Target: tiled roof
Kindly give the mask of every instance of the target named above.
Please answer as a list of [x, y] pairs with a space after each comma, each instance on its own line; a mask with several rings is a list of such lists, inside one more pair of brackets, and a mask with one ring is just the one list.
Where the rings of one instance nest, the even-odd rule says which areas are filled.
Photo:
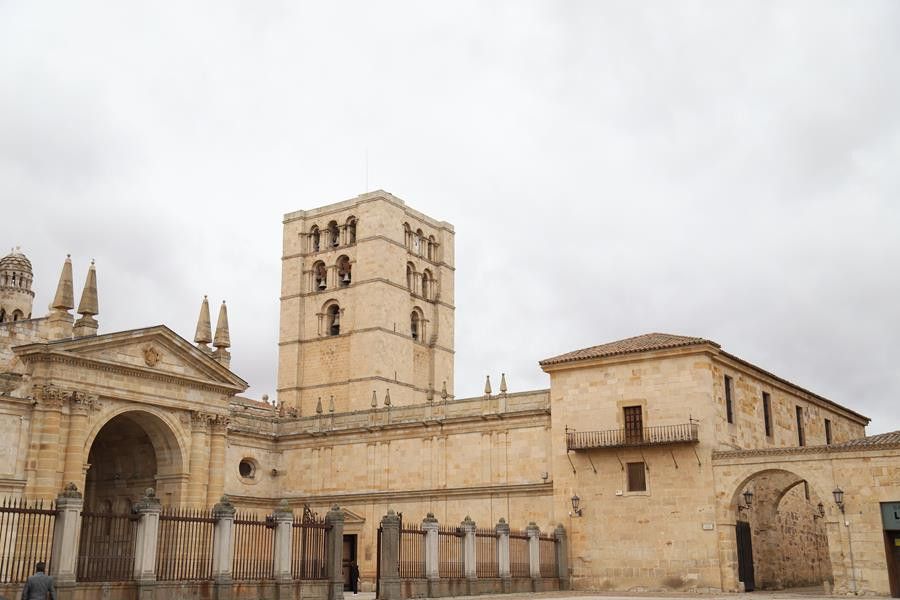
[[760, 448], [743, 450], [723, 451], [716, 451], [712, 454], [714, 459], [740, 458], [749, 457], [823, 453], [862, 451], [872, 449], [887, 449], [900, 448], [900, 430], [851, 440], [837, 444], [813, 446], [773, 448]]
[[703, 338], [683, 336], [661, 333], [650, 333], [578, 350], [540, 361], [540, 366], [553, 365], [587, 359], [593, 359], [619, 355], [652, 351], [705, 344], [709, 344], [718, 348], [719, 344]]

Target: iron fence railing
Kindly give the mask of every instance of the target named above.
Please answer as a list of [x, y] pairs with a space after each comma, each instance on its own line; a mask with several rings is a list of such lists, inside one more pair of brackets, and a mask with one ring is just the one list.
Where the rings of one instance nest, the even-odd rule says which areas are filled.
[[139, 516], [135, 514], [84, 510], [82, 514], [82, 521], [77, 561], [76, 576], [78, 581], [103, 582], [126, 581], [133, 580], [135, 540]]
[[626, 428], [601, 431], [586, 431], [580, 432], [566, 429], [566, 441], [568, 450], [580, 450], [598, 448], [609, 448], [635, 446], [646, 446], [685, 443], [694, 443], [699, 441], [699, 425], [696, 421], [680, 424], [638, 428]]
[[232, 565], [232, 579], [237, 580], [249, 580], [272, 579], [274, 575], [274, 521], [271, 517], [259, 518], [255, 514], [235, 514], [234, 527], [234, 553]]
[[156, 566], [156, 578], [161, 581], [184, 580], [208, 580], [212, 578], [213, 537], [216, 520], [208, 510], [171, 508], [167, 507], [162, 510], [159, 519]]
[[323, 520], [309, 513], [295, 519], [292, 525], [292, 536], [291, 567], [293, 579], [312, 580], [320, 580], [327, 579], [326, 558], [326, 536], [329, 526], [325, 524]]
[[497, 535], [495, 531], [491, 529], [476, 529], [475, 533], [476, 551], [476, 574], [478, 578], [493, 578], [499, 576], [499, 567], [497, 551]]
[[529, 537], [527, 533], [522, 531], [511, 531], [509, 537], [510, 569], [510, 575], [513, 577], [530, 577], [530, 562]]
[[56, 511], [52, 503], [45, 509], [43, 501], [29, 502], [24, 499], [12, 499], [6, 498], [0, 506], [0, 583], [22, 583], [33, 573], [34, 564], [39, 561], [44, 561], [49, 569]]
[[399, 554], [398, 558], [399, 562], [399, 574], [401, 579], [420, 579], [425, 578], [425, 540], [426, 532], [418, 529], [400, 529], [400, 535]]
[[558, 576], [557, 562], [556, 541], [555, 537], [543, 535], [539, 537], [539, 560], [540, 574], [542, 578], [554, 578]]
[[451, 526], [441, 526], [438, 530], [438, 561], [439, 577], [452, 579], [464, 577], [464, 551], [463, 544], [464, 534], [457, 527]]

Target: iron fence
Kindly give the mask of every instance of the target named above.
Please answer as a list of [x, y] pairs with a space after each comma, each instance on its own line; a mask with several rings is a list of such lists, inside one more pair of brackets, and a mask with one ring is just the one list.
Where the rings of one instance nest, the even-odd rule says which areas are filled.
[[664, 444], [691, 443], [699, 441], [699, 423], [693, 422], [672, 425], [638, 428], [627, 428], [598, 431], [577, 432], [573, 430], [566, 430], [566, 436], [567, 450], [580, 450], [594, 448], [604, 448], [636, 446], [648, 446]]
[[420, 579], [425, 578], [425, 540], [426, 532], [418, 529], [405, 529], [401, 528], [400, 533], [399, 556], [399, 574], [401, 579]]
[[464, 550], [463, 546], [464, 534], [459, 528], [452, 526], [441, 526], [438, 530], [438, 561], [439, 577], [452, 579], [464, 577]]
[[232, 576], [234, 580], [245, 580], [270, 579], [274, 577], [274, 518], [266, 517], [262, 519], [250, 514], [236, 514], [234, 522], [234, 553], [232, 565]]
[[475, 533], [476, 549], [476, 574], [478, 578], [491, 578], [499, 576], [499, 566], [497, 552], [497, 535], [495, 531], [490, 529], [476, 529]]
[[126, 581], [133, 579], [135, 542], [136, 533], [139, 516], [134, 514], [84, 510], [82, 514], [82, 520], [76, 571], [76, 577], [78, 581], [92, 582], [101, 581], [107, 582]]
[[558, 577], [556, 545], [556, 539], [551, 536], [542, 536], [539, 537], [539, 558], [540, 574], [542, 578], [553, 578]]
[[529, 537], [526, 532], [518, 531], [511, 531], [509, 537], [510, 571], [511, 577], [530, 577], [530, 564]]
[[39, 561], [44, 561], [49, 568], [56, 511], [52, 502], [45, 509], [43, 501], [29, 502], [24, 499], [12, 499], [6, 498], [0, 506], [0, 583], [22, 583], [33, 573], [34, 564]]
[[191, 509], [163, 508], [159, 518], [156, 570], [157, 579], [161, 581], [180, 580], [208, 580], [212, 578], [212, 560], [213, 538], [216, 519], [207, 510]]
[[328, 526], [320, 519], [311, 514], [304, 514], [304, 516], [296, 518], [292, 524], [292, 532], [291, 567], [293, 579], [314, 580], [327, 579], [326, 558], [326, 537]]

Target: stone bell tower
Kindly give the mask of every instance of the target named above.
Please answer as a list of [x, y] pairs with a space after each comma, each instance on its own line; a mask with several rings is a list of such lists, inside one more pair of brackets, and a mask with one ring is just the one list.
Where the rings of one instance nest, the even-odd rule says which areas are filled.
[[453, 388], [454, 307], [454, 231], [452, 225], [417, 212], [389, 193], [377, 190], [340, 203], [284, 215], [278, 383], [279, 401], [307, 416], [318, 412], [346, 412], [390, 404], [396, 406], [440, 400], [443, 391], [451, 397]]
[[31, 318], [34, 294], [32, 290], [33, 276], [32, 266], [29, 260], [17, 247], [0, 260], [0, 322], [16, 321]]

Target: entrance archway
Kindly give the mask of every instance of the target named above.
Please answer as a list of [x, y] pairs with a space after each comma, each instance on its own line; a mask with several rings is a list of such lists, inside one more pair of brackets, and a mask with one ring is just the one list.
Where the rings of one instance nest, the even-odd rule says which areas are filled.
[[[735, 489], [732, 500], [738, 531], [746, 530], [751, 538], [739, 540], [738, 554], [740, 578], [748, 589], [751, 581], [755, 583], [755, 589], [774, 590], [822, 585], [826, 581], [833, 586], [833, 575], [824, 515], [824, 499], [810, 483], [795, 473], [786, 470], [772, 469], [756, 472]], [[741, 559], [749, 559], [747, 543], [752, 547], [752, 572], [748, 571], [749, 565], [740, 566]], [[752, 493], [751, 505], [746, 507], [745, 495], [748, 491]]]
[[113, 417], [99, 429], [91, 442], [85, 484], [85, 505], [89, 510], [127, 512], [149, 487], [155, 488], [158, 496], [166, 503], [176, 503], [180, 501], [183, 483], [186, 478], [182, 448], [170, 426], [158, 416], [144, 411], [127, 411]]

